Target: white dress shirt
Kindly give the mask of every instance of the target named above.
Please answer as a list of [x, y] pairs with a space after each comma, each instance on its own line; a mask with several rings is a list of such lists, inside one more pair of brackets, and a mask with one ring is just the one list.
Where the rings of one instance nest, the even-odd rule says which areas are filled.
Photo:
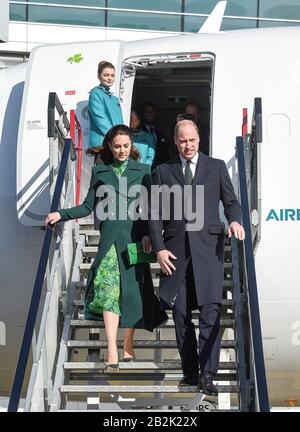
[[[192, 159], [191, 158], [191, 162], [190, 166], [193, 177], [194, 179], [197, 163], [199, 155], [197, 151], [196, 153]], [[181, 164], [182, 164], [183, 174], [185, 177], [185, 172], [187, 160], [185, 159], [180, 155]]]

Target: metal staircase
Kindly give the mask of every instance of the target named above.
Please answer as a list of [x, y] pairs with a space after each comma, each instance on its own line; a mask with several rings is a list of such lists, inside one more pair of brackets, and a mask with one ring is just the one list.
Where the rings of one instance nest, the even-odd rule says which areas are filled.
[[[194, 386], [179, 387], [178, 382], [182, 376], [181, 364], [175, 339], [174, 323], [170, 314], [169, 321], [152, 333], [140, 330], [136, 330], [134, 346], [137, 361], [120, 363], [119, 373], [106, 373], [104, 362], [107, 358], [105, 333], [102, 322], [83, 320], [83, 297], [87, 274], [96, 253], [100, 234], [83, 220], [79, 223], [74, 221], [52, 229], [47, 226], [39, 263], [9, 404], [8, 411], [17, 411], [19, 403], [31, 346], [33, 362], [24, 411], [115, 411], [119, 410], [142, 411], [269, 411], [268, 395], [265, 372], [253, 251], [253, 246], [257, 230], [251, 234], [248, 188], [251, 182], [247, 181], [244, 154], [246, 149], [251, 152], [257, 141], [261, 116], [261, 104], [255, 102], [256, 132], [245, 138], [237, 137], [237, 154], [239, 173], [239, 183], [246, 239], [242, 245], [233, 239], [225, 245], [223, 294], [221, 323], [222, 337], [220, 365], [216, 380], [219, 394], [217, 398], [207, 397]], [[62, 107], [56, 94], [50, 94], [48, 135], [50, 139], [50, 171], [53, 182], [51, 211], [74, 204], [72, 191], [75, 175], [75, 160], [72, 142], [68, 137], [69, 125]], [[157, 264], [151, 264], [155, 290], [159, 284], [159, 269]], [[122, 359], [122, 332], [120, 328], [118, 345]], [[47, 289], [45, 299], [40, 305], [43, 289]], [[194, 312], [193, 319], [197, 325], [198, 313]], [[38, 318], [38, 308], [42, 308], [40, 322]], [[251, 138], [251, 146], [247, 141]]]
[[[83, 319], [83, 293], [88, 271], [97, 251], [96, 245], [99, 241], [99, 233], [88, 226], [80, 226], [79, 233], [81, 253], [76, 254], [78, 259], [73, 268], [78, 271], [79, 279], [69, 297], [68, 304], [68, 315], [64, 327], [57, 369], [58, 373], [55, 380], [51, 411], [72, 410], [155, 410], [174, 410], [188, 411], [214, 409], [225, 410], [239, 410], [239, 373], [234, 309], [231, 252], [231, 247], [228, 243], [225, 247], [224, 283], [221, 325], [223, 336], [221, 347], [222, 354], [219, 371], [216, 378], [219, 398], [206, 397], [194, 386], [179, 387], [178, 382], [182, 377], [181, 365], [175, 338], [174, 323], [170, 312], [168, 322], [152, 333], [137, 329], [134, 345], [137, 360], [133, 362], [120, 362], [119, 373], [106, 373], [105, 364], [107, 343], [103, 323]], [[154, 286], [157, 288], [159, 283], [159, 267], [155, 262], [151, 267]], [[122, 341], [120, 335], [118, 344], [120, 359], [122, 356]], [[197, 327], [198, 313], [193, 312], [193, 320]]]

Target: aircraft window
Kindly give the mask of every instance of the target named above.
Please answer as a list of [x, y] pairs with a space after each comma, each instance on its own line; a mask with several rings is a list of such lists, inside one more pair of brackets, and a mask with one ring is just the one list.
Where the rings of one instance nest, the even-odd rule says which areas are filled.
[[287, 19], [300, 20], [300, 6], [299, 2], [288, 0], [283, 1], [281, 0], [260, 0], [260, 16], [266, 18]]
[[284, 142], [284, 140], [290, 139], [291, 132], [291, 128], [290, 121], [289, 117], [284, 114], [280, 113], [274, 113], [269, 116], [267, 120], [267, 126], [266, 130], [268, 139], [274, 142]]
[[36, 3], [55, 4], [59, 4], [63, 5], [64, 4], [69, 5], [88, 6], [105, 7], [105, 0], [42, 0], [44, 1], [38, 0], [30, 0], [31, 3]]
[[[244, 20], [235, 19], [223, 18], [222, 24], [221, 26], [221, 30], [230, 30], [248, 28], [256, 28], [257, 22], [256, 20]], [[204, 22], [206, 18], [189, 17], [185, 17], [184, 31], [187, 32], [198, 32], [199, 29]]]
[[232, 19], [224, 18], [222, 22], [221, 30], [234, 30], [252, 28], [256, 28], [257, 26], [257, 20], [247, 20], [243, 19], [243, 20], [236, 19]]
[[9, 19], [13, 21], [26, 21], [26, 5], [12, 4], [10, 4], [10, 15]]
[[[260, 0], [260, 17], [278, 19], [287, 19], [300, 20], [300, 5], [291, 4], [290, 0], [285, 2], [276, 0]], [[273, 27], [275, 22], [269, 21], [259, 21], [259, 27]], [[275, 26], [288, 26], [299, 25], [299, 23], [283, 22], [278, 21]]]
[[151, 0], [151, 2], [143, 2], [139, 0], [108, 0], [108, 7], [122, 8], [127, 9], [151, 10], [160, 11], [177, 12], [181, 12], [181, 0], [169, 0], [164, 2], [160, 0]]
[[[242, 17], [257, 17], [257, 0], [248, 0], [246, 3], [245, 0], [236, 0], [231, 2], [228, 2], [225, 11], [225, 15], [228, 15]], [[215, 7], [219, 0], [204, 0], [200, 2], [195, 0], [185, 0], [185, 12], [191, 13], [210, 14], [213, 8]], [[249, 28], [254, 28], [258, 25], [256, 20], [228, 19], [224, 18], [222, 23], [221, 30]], [[197, 32], [206, 19], [206, 17], [194, 17], [186, 16], [184, 19], [184, 32]]]
[[181, 31], [181, 16], [171, 15], [162, 15], [145, 13], [123, 12], [116, 12], [108, 11], [108, 27], [126, 28], [135, 29], [153, 30], [168, 31]]
[[56, 23], [67, 24], [88, 25], [101, 26], [105, 26], [105, 15], [104, 11], [100, 10], [68, 8], [60, 7], [41, 6], [35, 5], [28, 6], [29, 14], [28, 20], [32, 22]]
[[[257, 16], [257, 8], [258, 0], [247, 0], [247, 2], [244, 0], [235, 0], [227, 3], [225, 11], [225, 15], [241, 16], [246, 17], [248, 16], [253, 17]], [[185, 12], [192, 13], [197, 13], [210, 14], [213, 9], [220, 0], [202, 0], [201, 2], [197, 0], [185, 0]]]

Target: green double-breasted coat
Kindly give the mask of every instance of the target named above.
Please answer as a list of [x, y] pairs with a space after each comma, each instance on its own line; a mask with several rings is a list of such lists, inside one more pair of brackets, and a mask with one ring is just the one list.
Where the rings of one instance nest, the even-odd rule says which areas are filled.
[[121, 178], [121, 182], [114, 172], [111, 164], [100, 164], [93, 167], [89, 190], [85, 199], [81, 205], [72, 208], [59, 210], [62, 221], [80, 218], [89, 215], [94, 210], [98, 213], [101, 207], [106, 216], [101, 218], [100, 227], [100, 240], [96, 256], [88, 274], [85, 295], [85, 319], [101, 320], [103, 316], [90, 310], [88, 305], [93, 301], [94, 295], [93, 282], [100, 264], [114, 242], [116, 248], [120, 272], [120, 305], [121, 313], [120, 326], [127, 328], [142, 328], [151, 331], [167, 319], [166, 313], [160, 311], [158, 300], [154, 293], [149, 264], [141, 264], [130, 266], [127, 259], [126, 244], [136, 242], [140, 242], [143, 236], [147, 234], [146, 221], [129, 217], [128, 214], [132, 216], [136, 209], [136, 199], [142, 184], [148, 191], [150, 186], [150, 166], [129, 159], [127, 166]]

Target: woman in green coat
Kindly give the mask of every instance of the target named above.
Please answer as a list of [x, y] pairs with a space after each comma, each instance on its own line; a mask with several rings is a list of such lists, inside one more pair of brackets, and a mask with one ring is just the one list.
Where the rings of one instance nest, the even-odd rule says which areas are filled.
[[145, 253], [151, 251], [151, 244], [147, 232], [146, 222], [141, 219], [142, 210], [140, 205], [134, 212], [137, 201], [137, 190], [142, 191], [141, 185], [150, 190], [150, 167], [137, 161], [139, 155], [133, 144], [133, 137], [129, 128], [124, 125], [116, 125], [107, 133], [102, 147], [99, 151], [103, 163], [93, 167], [89, 191], [82, 205], [67, 209], [62, 209], [47, 216], [45, 223], [53, 224], [59, 221], [65, 221], [85, 217], [95, 210], [98, 216], [102, 212], [100, 227], [100, 240], [97, 254], [88, 274], [85, 296], [85, 319], [99, 320], [103, 319], [108, 342], [108, 355], [107, 368], [111, 370], [118, 370], [117, 331], [119, 326], [125, 328], [123, 360], [128, 361], [134, 359], [133, 344], [134, 329], [139, 328], [151, 331], [167, 319], [166, 313], [160, 311], [159, 304], [154, 292], [149, 264], [145, 263], [134, 265], [129, 265], [126, 249], [128, 243], [142, 242]]

